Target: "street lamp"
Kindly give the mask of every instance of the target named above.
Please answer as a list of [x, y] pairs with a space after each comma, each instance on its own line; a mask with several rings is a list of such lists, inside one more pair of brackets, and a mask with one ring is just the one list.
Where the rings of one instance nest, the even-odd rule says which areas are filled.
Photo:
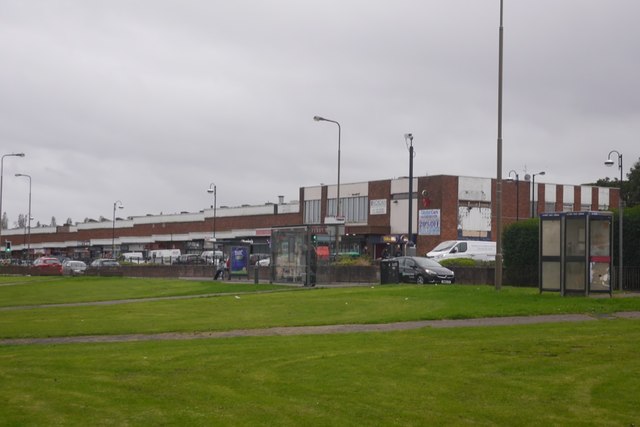
[[0, 163], [0, 245], [2, 241], [1, 235], [2, 236], [3, 223], [2, 222], [3, 213], [2, 206], [2, 199], [3, 177], [3, 168], [4, 158], [13, 156], [18, 157], [23, 157], [26, 155], [23, 153], [12, 153], [6, 154], [1, 156]]
[[514, 170], [510, 170], [508, 175], [512, 181], [511, 175], [513, 174], [515, 175], [516, 191], [516, 221], [519, 221], [519, 174]]
[[503, 76], [503, 0], [500, 0], [499, 30], [498, 87], [498, 119], [497, 142], [497, 168], [496, 191], [496, 234], [497, 232], [496, 241], [495, 278], [495, 289], [500, 291], [502, 284], [502, 278], [503, 268], [502, 263], [503, 259], [502, 248], [502, 147], [503, 143], [502, 134], [502, 112]]
[[623, 206], [622, 188], [623, 182], [623, 158], [622, 154], [615, 150], [609, 152], [607, 160], [605, 161], [605, 165], [609, 167], [613, 166], [615, 164], [611, 157], [611, 155], [615, 153], [618, 157], [618, 165], [620, 172], [620, 185], [618, 205], [619, 211], [619, 251], [618, 255], [619, 261], [619, 270], [618, 274], [619, 290], [622, 291], [623, 287]]
[[214, 211], [213, 222], [213, 245], [214, 245], [213, 249], [215, 252], [216, 230], [216, 221], [217, 199], [216, 201], [217, 194], [216, 185], [212, 182], [207, 190], [208, 193], [213, 194], [213, 207]]
[[336, 211], [336, 218], [339, 218], [341, 215], [341, 211], [340, 206], [341, 208], [340, 195], [340, 170], [341, 136], [341, 127], [339, 122], [318, 116], [314, 116], [314, 121], [324, 121], [334, 123], [338, 126], [338, 148], [337, 183]]
[[121, 201], [119, 200], [118, 200], [113, 203], [113, 214], [112, 235], [112, 256], [115, 260], [115, 230], [116, 212], [116, 208], [123, 209], [124, 207]]
[[[409, 242], [414, 243], [412, 231], [413, 196], [413, 160], [414, 156], [413, 141], [413, 136], [410, 132], [404, 135], [406, 144], [407, 144], [409, 152], [409, 196], [408, 211], [409, 209], [408, 218], [408, 234]], [[406, 254], [406, 245], [405, 247], [405, 256]]]
[[28, 178], [29, 183], [29, 187], [28, 210], [28, 225], [27, 252], [27, 259], [30, 260], [30, 247], [31, 225], [31, 211], [32, 179], [30, 175], [18, 173], [14, 175], [17, 177], [24, 177]]
[[532, 196], [531, 207], [531, 218], [535, 218], [537, 209], [534, 209], [535, 203], [536, 188], [535, 185], [535, 176], [538, 175], [545, 175], [545, 171], [540, 171], [542, 172], [532, 174]]
[[335, 245], [335, 252], [337, 257], [339, 252], [338, 248], [339, 236], [338, 238], [339, 231], [338, 218], [342, 217], [341, 216], [341, 211], [340, 188], [340, 175], [341, 141], [341, 127], [339, 122], [321, 117], [322, 116], [315, 116], [312, 118], [316, 121], [324, 121], [334, 123], [338, 126], [338, 151], [337, 178], [337, 185], [336, 208], [336, 222]]

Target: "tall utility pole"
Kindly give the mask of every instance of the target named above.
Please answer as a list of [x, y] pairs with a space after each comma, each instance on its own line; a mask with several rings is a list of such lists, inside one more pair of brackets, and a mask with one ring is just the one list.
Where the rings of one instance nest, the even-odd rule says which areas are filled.
[[[407, 143], [409, 152], [409, 186], [408, 190], [409, 194], [408, 205], [408, 242], [414, 243], [412, 227], [413, 200], [413, 159], [414, 155], [413, 142], [413, 136], [410, 132], [404, 135], [406, 143]], [[407, 246], [405, 244], [405, 255]]]
[[497, 232], [496, 241], [495, 278], [495, 289], [500, 290], [502, 286], [502, 265], [503, 261], [502, 246], [502, 141], [502, 94], [503, 72], [503, 0], [500, 0], [499, 37], [499, 59], [498, 82], [498, 126], [497, 149], [497, 168], [496, 191], [496, 234]]

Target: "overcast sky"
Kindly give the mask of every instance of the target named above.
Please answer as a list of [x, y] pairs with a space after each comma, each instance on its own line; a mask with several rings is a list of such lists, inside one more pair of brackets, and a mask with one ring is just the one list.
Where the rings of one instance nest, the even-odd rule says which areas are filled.
[[[213, 205], [209, 184], [216, 183], [218, 206], [277, 202], [279, 194], [287, 201], [299, 199], [299, 187], [337, 183], [337, 125], [312, 120], [317, 114], [341, 123], [341, 183], [408, 176], [409, 162], [404, 133], [414, 133], [415, 176], [447, 174], [495, 178], [496, 174], [499, 0], [231, 0], [0, 0], [0, 152], [26, 152], [25, 158], [4, 158], [3, 211], [8, 212], [10, 227], [28, 208], [28, 179], [15, 177], [16, 172], [32, 175], [32, 214], [35, 220], [47, 225], [54, 215], [58, 222], [112, 216], [113, 202], [123, 201], [121, 216], [198, 211]], [[610, 149], [623, 152], [625, 175], [640, 156], [640, 0], [504, 0], [503, 174], [547, 172], [535, 182], [578, 184], [620, 175], [618, 169], [603, 166]]]

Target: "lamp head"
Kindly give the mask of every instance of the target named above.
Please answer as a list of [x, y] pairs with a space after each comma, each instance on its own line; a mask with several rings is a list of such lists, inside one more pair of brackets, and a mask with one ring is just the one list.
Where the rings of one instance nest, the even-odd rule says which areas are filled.
[[407, 133], [404, 135], [405, 139], [408, 139], [412, 141], [413, 139], [413, 137], [412, 133]]
[[314, 116], [313, 119], [315, 121], [321, 121], [326, 120], [323, 117], [319, 116]]
[[214, 193], [214, 189], [212, 188], [208, 188], [207, 191], [209, 193]]
[[539, 175], [545, 175], [546, 174], [545, 171], [542, 171], [537, 174]]
[[603, 163], [607, 166], [610, 167], [614, 165], [615, 164], [613, 160], [610, 158], [609, 158]]

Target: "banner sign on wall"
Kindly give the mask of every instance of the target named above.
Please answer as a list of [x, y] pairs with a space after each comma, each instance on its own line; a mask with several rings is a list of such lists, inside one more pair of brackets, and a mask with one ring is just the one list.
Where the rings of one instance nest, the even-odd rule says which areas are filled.
[[425, 209], [419, 210], [418, 225], [418, 235], [440, 235], [440, 209]]
[[383, 215], [387, 213], [387, 200], [385, 199], [373, 199], [375, 200], [370, 200], [370, 210], [369, 214], [372, 215]]

